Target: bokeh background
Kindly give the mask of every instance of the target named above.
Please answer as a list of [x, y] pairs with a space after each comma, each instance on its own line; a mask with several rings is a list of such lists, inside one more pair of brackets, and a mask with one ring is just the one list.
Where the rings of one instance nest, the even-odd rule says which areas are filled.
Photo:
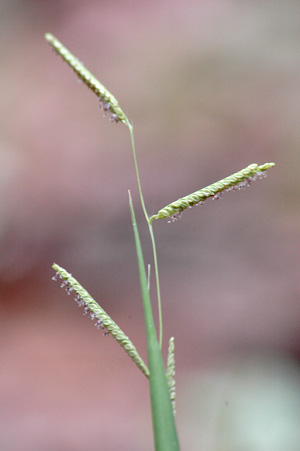
[[[5, 451], [129, 450], [146, 451], [153, 449], [150, 408], [147, 381], [110, 336], [104, 337], [82, 313], [70, 297], [52, 281], [52, 262], [57, 262], [76, 277], [132, 339], [142, 356], [146, 358], [143, 316], [127, 190], [132, 189], [146, 261], [152, 263], [148, 232], [139, 204], [128, 131], [122, 124], [111, 124], [100, 111], [97, 100], [52, 51], [42, 36], [51, 31], [92, 71], [115, 96], [134, 125], [141, 178], [148, 211], [152, 214], [168, 203], [253, 163], [277, 162], [266, 178], [242, 192], [224, 195], [222, 200], [185, 212], [182, 219], [173, 224], [158, 220], [154, 225], [158, 248], [164, 316], [164, 350], [169, 337], [175, 335], [177, 372], [177, 424], [182, 450], [223, 451], [300, 451], [300, 318], [299, 285], [300, 63], [300, 5], [298, 1], [227, 0], [145, 1], [33, 1], [0, 1], [1, 100], [0, 173], [0, 286], [0, 450]], [[155, 306], [155, 285], [152, 279], [151, 292]]]

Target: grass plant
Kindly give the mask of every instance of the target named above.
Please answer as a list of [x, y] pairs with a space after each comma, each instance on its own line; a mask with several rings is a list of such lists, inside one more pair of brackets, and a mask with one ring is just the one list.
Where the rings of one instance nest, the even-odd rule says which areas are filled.
[[141, 290], [144, 312], [147, 343], [148, 367], [141, 358], [132, 342], [100, 306], [79, 283], [72, 275], [55, 263], [52, 268], [56, 271], [53, 280], [60, 280], [61, 286], [70, 295], [74, 295], [75, 302], [84, 308], [84, 313], [94, 321], [97, 328], [102, 329], [113, 336], [126, 352], [136, 365], [149, 380], [155, 451], [179, 451], [179, 445], [175, 421], [175, 374], [174, 337], [170, 337], [166, 369], [162, 358], [163, 326], [157, 253], [153, 229], [153, 220], [168, 218], [169, 222], [177, 220], [185, 209], [191, 208], [195, 205], [202, 205], [208, 198], [219, 199], [224, 191], [232, 191], [247, 187], [254, 181], [266, 175], [266, 171], [275, 163], [266, 163], [262, 165], [253, 164], [219, 181], [175, 201], [158, 211], [156, 215], [149, 217], [144, 202], [135, 148], [133, 126], [119, 105], [117, 100], [84, 66], [62, 43], [51, 34], [47, 33], [45, 38], [56, 52], [73, 70], [77, 75], [98, 98], [101, 107], [105, 114], [110, 116], [110, 121], [123, 123], [129, 130], [134, 162], [141, 205], [148, 226], [152, 244], [158, 305], [158, 332], [156, 329], [153, 317], [149, 288], [150, 268], [147, 276], [131, 195], [129, 191], [129, 204], [135, 241]]

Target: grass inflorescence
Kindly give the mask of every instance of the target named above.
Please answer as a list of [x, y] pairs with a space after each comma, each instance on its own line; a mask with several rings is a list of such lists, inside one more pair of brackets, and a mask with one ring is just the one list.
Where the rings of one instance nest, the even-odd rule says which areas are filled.
[[119, 327], [99, 305], [71, 274], [57, 264], [53, 264], [53, 268], [56, 272], [56, 273], [52, 280], [62, 279], [61, 287], [64, 288], [68, 295], [74, 293], [74, 299], [79, 307], [84, 307], [84, 314], [89, 315], [91, 320], [95, 321], [95, 326], [99, 329], [106, 329], [106, 331], [112, 335], [136, 364], [140, 370], [144, 373], [147, 378], [149, 377], [149, 370], [138, 353], [135, 347], [130, 340]]
[[181, 217], [182, 212], [187, 208], [191, 208], [195, 205], [202, 205], [208, 198], [212, 198], [214, 200], [220, 199], [224, 191], [228, 192], [242, 189], [250, 186], [253, 180], [254, 181], [267, 175], [265, 171], [275, 165], [275, 163], [266, 163], [260, 166], [256, 164], [252, 164], [238, 172], [235, 173], [217, 182], [179, 199], [175, 201], [158, 211], [159, 212], [148, 220], [152, 223], [153, 219], [162, 219], [170, 217], [169, 222], [173, 222]]
[[88, 71], [85, 67], [55, 36], [50, 33], [46, 33], [45, 38], [52, 47], [73, 70], [84, 83], [96, 94], [99, 99], [100, 105], [105, 114], [111, 113], [110, 118], [112, 122], [121, 122], [127, 125], [130, 123], [128, 119], [120, 107], [116, 98], [101, 84], [97, 78]]
[[174, 337], [171, 337], [169, 341], [168, 355], [167, 360], [167, 365], [166, 374], [169, 391], [174, 415], [176, 414], [176, 394], [175, 373], [175, 342]]

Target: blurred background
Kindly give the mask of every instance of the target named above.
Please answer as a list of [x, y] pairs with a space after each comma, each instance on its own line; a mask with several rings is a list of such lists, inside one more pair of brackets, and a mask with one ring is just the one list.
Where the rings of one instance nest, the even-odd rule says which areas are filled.
[[[300, 401], [299, 202], [300, 8], [299, 1], [223, 0], [149, 1], [74, 1], [1, 0], [0, 5], [1, 54], [0, 217], [0, 450], [45, 451], [117, 450], [146, 451], [153, 449], [150, 407], [147, 381], [111, 336], [104, 337], [52, 278], [54, 261], [73, 274], [129, 336], [146, 360], [146, 348], [141, 299], [127, 190], [132, 190], [146, 263], [153, 263], [148, 232], [139, 202], [128, 131], [123, 124], [111, 124], [99, 109], [97, 100], [52, 50], [42, 36], [47, 32], [53, 33], [91, 70], [116, 97], [134, 126], [141, 179], [148, 211], [151, 215], [168, 203], [254, 163], [276, 162], [265, 180], [257, 182], [244, 191], [224, 195], [222, 200], [186, 211], [178, 222], [156, 221], [154, 227], [158, 248], [164, 319], [164, 353], [170, 336], [175, 336], [177, 384], [177, 424], [182, 450], [223, 451], [300, 451]], [[152, 277], [151, 293], [156, 314], [155, 282]]]

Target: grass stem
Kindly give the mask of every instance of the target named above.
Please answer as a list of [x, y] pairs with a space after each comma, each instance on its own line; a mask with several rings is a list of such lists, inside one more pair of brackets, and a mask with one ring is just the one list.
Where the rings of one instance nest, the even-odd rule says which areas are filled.
[[129, 123], [128, 126], [130, 133], [134, 162], [137, 180], [140, 199], [142, 207], [149, 229], [151, 239], [153, 254], [155, 274], [156, 281], [157, 295], [158, 308], [159, 328], [159, 344], [162, 349], [163, 332], [162, 311], [160, 288], [159, 276], [157, 254], [156, 245], [153, 230], [152, 223], [150, 222], [148, 214], [145, 205], [141, 185], [139, 172], [136, 154], [135, 147], [133, 126]]

